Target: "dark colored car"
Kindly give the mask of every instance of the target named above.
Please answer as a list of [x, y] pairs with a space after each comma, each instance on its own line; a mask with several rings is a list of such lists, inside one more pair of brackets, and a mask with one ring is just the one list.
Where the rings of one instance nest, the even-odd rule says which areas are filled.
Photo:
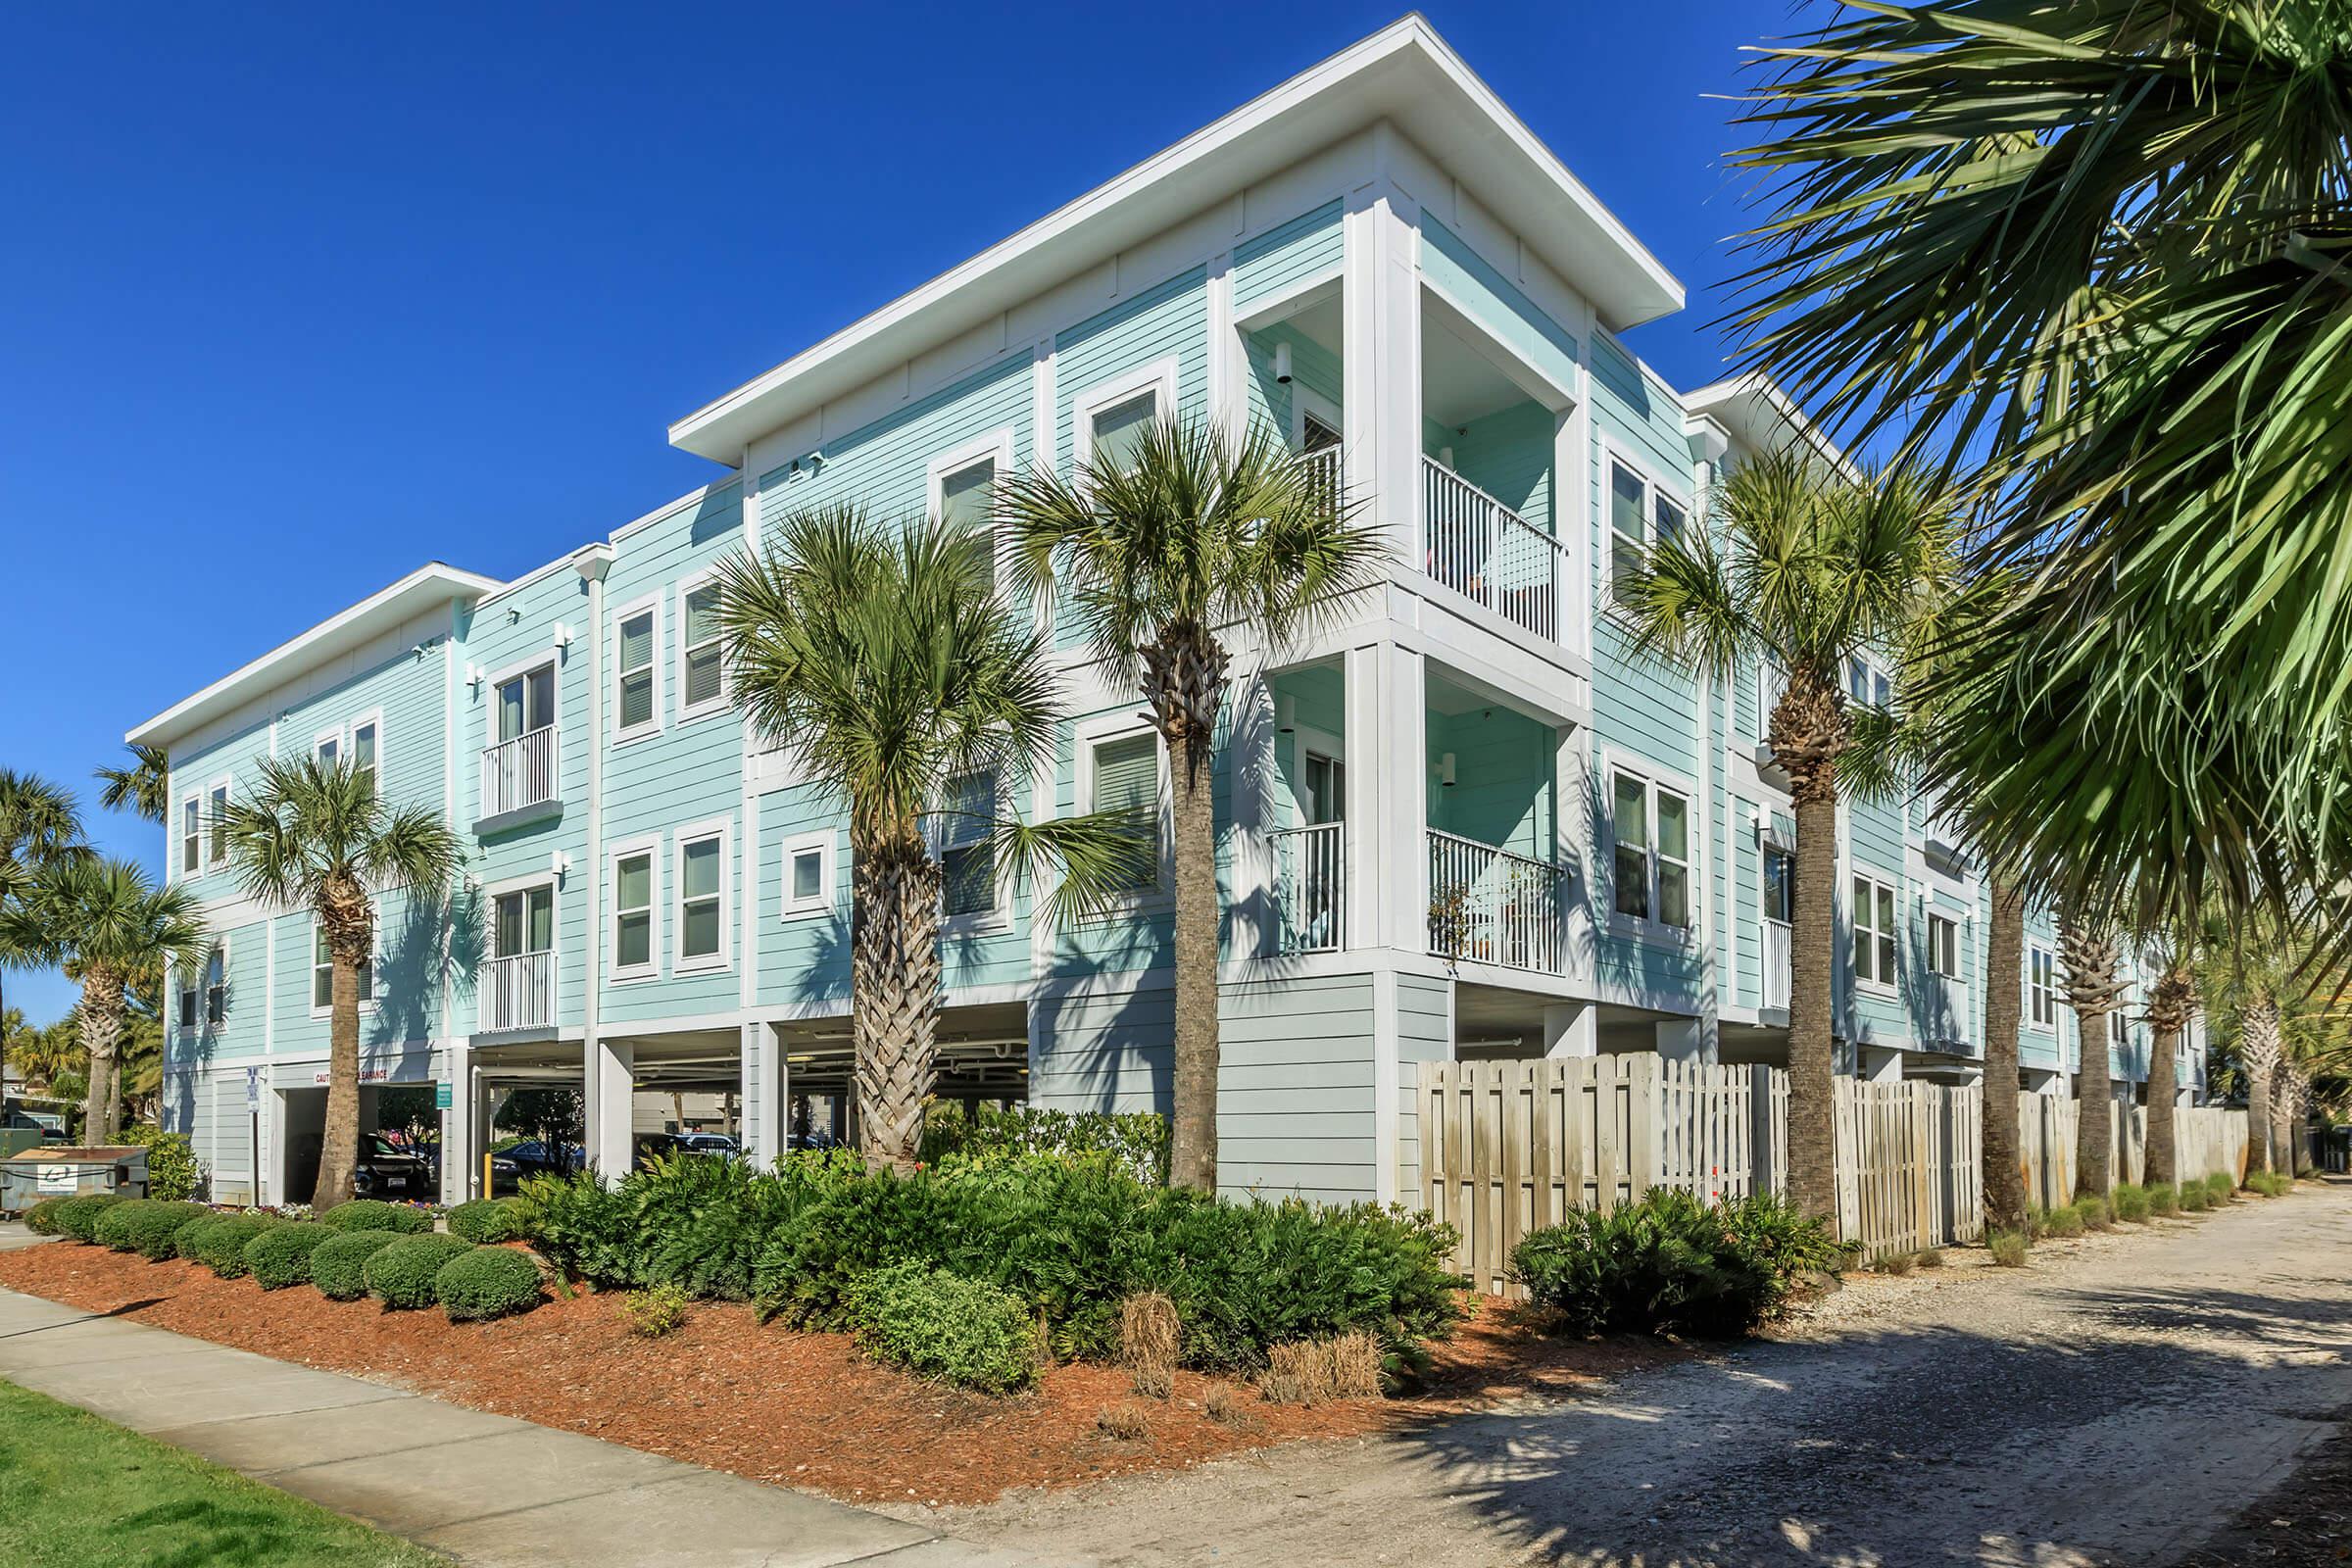
[[524, 1179], [536, 1176], [571, 1174], [584, 1167], [584, 1150], [578, 1146], [566, 1145], [554, 1146], [532, 1139], [493, 1153], [492, 1179], [494, 1190], [510, 1190]]
[[789, 1134], [786, 1140], [787, 1151], [826, 1151], [841, 1147], [841, 1141], [828, 1131], [814, 1130], [808, 1132]]
[[63, 1144], [67, 1142], [67, 1133], [62, 1125], [55, 1125], [18, 1107], [10, 1107], [0, 1118], [0, 1130], [36, 1133], [44, 1144]]
[[691, 1133], [676, 1136], [675, 1152], [705, 1154], [728, 1158], [738, 1158], [742, 1156], [741, 1147], [735, 1138], [713, 1133]]
[[646, 1168], [654, 1159], [669, 1157], [681, 1152], [679, 1139], [675, 1134], [658, 1133], [638, 1133], [633, 1140], [633, 1165], [637, 1168]]
[[437, 1196], [436, 1160], [432, 1152], [422, 1147], [402, 1145], [376, 1132], [362, 1136], [359, 1162], [354, 1173], [355, 1192], [362, 1197], [394, 1200], [429, 1200]]

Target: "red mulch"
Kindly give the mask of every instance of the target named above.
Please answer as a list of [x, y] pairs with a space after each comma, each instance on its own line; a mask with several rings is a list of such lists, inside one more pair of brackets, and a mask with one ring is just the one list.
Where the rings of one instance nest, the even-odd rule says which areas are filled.
[[1099, 1411], [1133, 1396], [1123, 1371], [1090, 1364], [1051, 1367], [1033, 1394], [1000, 1400], [945, 1389], [863, 1359], [847, 1337], [761, 1326], [743, 1304], [697, 1304], [682, 1327], [659, 1341], [633, 1337], [620, 1318], [617, 1298], [582, 1291], [521, 1316], [478, 1324], [450, 1324], [439, 1311], [388, 1311], [372, 1300], [334, 1302], [302, 1286], [266, 1294], [251, 1279], [223, 1280], [184, 1259], [162, 1263], [63, 1242], [0, 1254], [0, 1286], [290, 1361], [342, 1372], [769, 1482], [818, 1490], [846, 1499], [984, 1502], [1012, 1488], [1066, 1486], [1126, 1473], [1186, 1467], [1223, 1454], [1298, 1439], [1344, 1438], [1405, 1427], [1523, 1393], [1562, 1393], [1668, 1352], [1642, 1343], [1576, 1344], [1542, 1340], [1518, 1328], [1511, 1310], [1488, 1303], [1438, 1353], [1429, 1386], [1416, 1396], [1301, 1407], [1265, 1403], [1245, 1388], [1245, 1422], [1224, 1425], [1207, 1418], [1202, 1401], [1220, 1380], [1181, 1372], [1168, 1401], [1146, 1400], [1148, 1436], [1121, 1442], [1097, 1431]]

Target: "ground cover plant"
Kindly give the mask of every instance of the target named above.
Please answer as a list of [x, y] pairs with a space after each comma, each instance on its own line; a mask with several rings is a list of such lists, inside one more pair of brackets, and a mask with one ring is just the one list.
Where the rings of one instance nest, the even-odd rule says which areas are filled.
[[1570, 1333], [1653, 1332], [1731, 1338], [1748, 1333], [1778, 1313], [1805, 1275], [1838, 1270], [1844, 1255], [1820, 1222], [1801, 1217], [1788, 1203], [1768, 1195], [1708, 1205], [1681, 1189], [1653, 1188], [1641, 1199], [1609, 1210], [1578, 1209], [1560, 1224], [1530, 1232], [1512, 1251], [1512, 1274], [1527, 1289], [1534, 1307]]
[[909, 1260], [873, 1270], [861, 1277], [850, 1292], [846, 1308], [858, 1344], [868, 1354], [921, 1376], [989, 1394], [1010, 1394], [1035, 1384], [1041, 1354], [1036, 1328], [1018, 1298], [996, 1286]]

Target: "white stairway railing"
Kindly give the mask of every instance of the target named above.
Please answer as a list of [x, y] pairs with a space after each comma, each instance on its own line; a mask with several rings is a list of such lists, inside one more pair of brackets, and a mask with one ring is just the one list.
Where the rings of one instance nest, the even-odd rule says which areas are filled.
[[556, 1021], [558, 956], [551, 950], [491, 958], [482, 965], [478, 978], [480, 1031], [487, 1032], [551, 1027]]
[[1274, 832], [1268, 836], [1276, 858], [1281, 953], [1336, 952], [1345, 946], [1345, 854], [1344, 823], [1335, 822]]
[[1492, 496], [1426, 456], [1422, 459], [1425, 571], [1434, 579], [1461, 593], [1535, 635], [1556, 641], [1562, 635], [1560, 609], [1567, 572], [1563, 546]]
[[1785, 1010], [1788, 1007], [1791, 985], [1791, 926], [1777, 919], [1763, 919], [1762, 958], [1762, 1007]]
[[1439, 956], [1545, 973], [1561, 973], [1560, 870], [1556, 866], [1440, 830], [1428, 829], [1430, 905], [1428, 918], [1430, 952]]
[[558, 728], [551, 724], [486, 748], [481, 755], [480, 816], [490, 817], [556, 799], [559, 785]]

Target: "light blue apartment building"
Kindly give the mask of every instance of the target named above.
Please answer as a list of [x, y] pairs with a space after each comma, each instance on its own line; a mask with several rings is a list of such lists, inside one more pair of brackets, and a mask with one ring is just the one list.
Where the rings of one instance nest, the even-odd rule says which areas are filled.
[[[1624, 348], [1622, 334], [1682, 308], [1682, 286], [1418, 18], [1408, 18], [1302, 74], [669, 428], [717, 474], [696, 491], [509, 583], [432, 563], [134, 729], [172, 758], [172, 875], [205, 896], [220, 950], [203, 974], [173, 976], [165, 1102], [227, 1195], [303, 1196], [318, 1155], [325, 1083], [324, 969], [310, 919], [241, 903], [206, 830], [208, 803], [236, 797], [259, 758], [323, 750], [371, 758], [392, 796], [444, 810], [468, 844], [466, 869], [447, 902], [388, 894], [363, 1025], [364, 1117], [381, 1084], [446, 1086], [444, 1196], [469, 1192], [496, 1098], [532, 1083], [581, 1087], [598, 1164], [621, 1168], [640, 1097], [721, 1093], [757, 1156], [833, 1116], [848, 1075], [847, 837], [841, 803], [739, 721], [715, 644], [710, 572], [799, 507], [852, 498], [882, 514], [973, 515], [990, 479], [1034, 464], [1069, 467], [1152, 417], [1266, 420], [1328, 467], [1391, 540], [1388, 578], [1303, 647], [1241, 650], [1218, 795], [1226, 930], [1219, 1109], [1224, 1184], [1337, 1200], [1411, 1194], [1419, 1066], [1453, 1057], [1652, 1052], [1691, 1060], [1773, 1061], [1785, 1051], [1790, 808], [1760, 741], [1771, 672], [1714, 684], [1630, 661], [1608, 610], [1612, 564], [1702, 517], [1713, 475], [1752, 450], [1811, 435], [1773, 387], [1749, 378], [1678, 393]], [[941, 1092], [1072, 1108], [1166, 1107], [1172, 1016], [1167, 871], [1101, 917], [1057, 929], [967, 845], [939, 846], [958, 866], [948, 908]], [[1916, 807], [1850, 808], [1841, 820], [1839, 1021], [1847, 1071], [1966, 1081], [1980, 1073], [1987, 893], [1966, 855]], [[1072, 718], [1055, 765], [1033, 776], [962, 780], [1033, 816], [1167, 802], [1162, 760], [1135, 695], [1091, 668], [1067, 615], [1051, 618]], [[2023, 1036], [2027, 1087], [2063, 1091], [2077, 1049], [2037, 923]], [[2145, 1026], [2133, 1021], [2117, 1070], [2144, 1075]]]

